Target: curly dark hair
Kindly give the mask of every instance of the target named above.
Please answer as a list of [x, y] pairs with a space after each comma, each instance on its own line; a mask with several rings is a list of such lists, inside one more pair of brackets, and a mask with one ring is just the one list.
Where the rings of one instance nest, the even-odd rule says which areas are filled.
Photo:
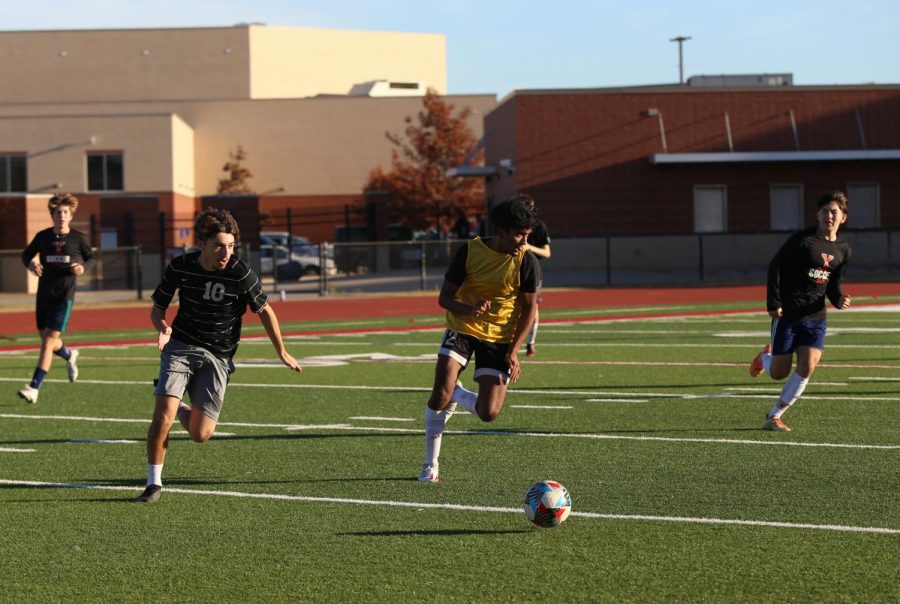
[[222, 233], [232, 234], [237, 242], [240, 237], [240, 229], [235, 219], [229, 211], [213, 208], [209, 208], [199, 214], [195, 221], [195, 233], [198, 240], [205, 241], [215, 237], [217, 234]]
[[494, 206], [490, 212], [490, 218], [495, 227], [507, 230], [520, 230], [533, 228], [536, 220], [533, 200], [528, 195], [520, 194], [503, 201]]
[[839, 190], [835, 190], [824, 193], [817, 202], [817, 208], [821, 208], [829, 203], [833, 202], [837, 203], [839, 207], [844, 214], [848, 214], [848, 199], [845, 193]]

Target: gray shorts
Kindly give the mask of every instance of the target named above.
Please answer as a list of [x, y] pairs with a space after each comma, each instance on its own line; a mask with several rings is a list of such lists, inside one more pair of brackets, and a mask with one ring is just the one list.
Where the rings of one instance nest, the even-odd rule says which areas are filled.
[[234, 369], [231, 359], [221, 359], [202, 347], [191, 345], [172, 338], [164, 348], [161, 356], [159, 377], [155, 391], [155, 396], [169, 396], [182, 399], [187, 391], [192, 407], [197, 407], [207, 416], [217, 421], [223, 404], [226, 386]]

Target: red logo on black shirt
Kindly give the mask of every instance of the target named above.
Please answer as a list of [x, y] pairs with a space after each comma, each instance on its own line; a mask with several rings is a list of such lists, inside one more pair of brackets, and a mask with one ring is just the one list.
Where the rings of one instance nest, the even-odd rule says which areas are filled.
[[834, 256], [825, 253], [821, 253], [821, 256], [823, 260], [823, 267], [821, 268], [828, 268], [829, 266], [830, 261], [834, 260]]

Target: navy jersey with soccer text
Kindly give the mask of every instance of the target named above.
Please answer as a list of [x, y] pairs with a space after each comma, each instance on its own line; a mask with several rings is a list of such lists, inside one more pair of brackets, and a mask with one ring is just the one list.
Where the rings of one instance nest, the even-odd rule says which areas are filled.
[[248, 307], [256, 314], [264, 308], [268, 301], [257, 276], [243, 259], [233, 256], [223, 270], [205, 271], [199, 263], [200, 252], [192, 252], [175, 258], [167, 267], [163, 279], [152, 295], [152, 300], [156, 306], [164, 309], [168, 307], [177, 290], [179, 294], [179, 307], [172, 325], [172, 336], [183, 342], [202, 347], [219, 356], [230, 358], [235, 354], [240, 339], [242, 318]]
[[39, 260], [43, 268], [42, 274], [39, 278], [37, 295], [39, 299], [72, 300], [75, 294], [77, 276], [73, 273], [71, 265], [74, 263], [83, 265], [94, 258], [94, 253], [85, 235], [77, 230], [72, 230], [64, 234], [57, 234], [52, 227], [38, 232], [22, 253], [22, 261], [25, 266], [29, 266], [35, 255], [39, 255]]
[[849, 245], [840, 237], [835, 241], [829, 241], [816, 233], [816, 228], [811, 228], [799, 232], [790, 237], [772, 259], [768, 269], [767, 306], [768, 311], [782, 308], [785, 317], [792, 320], [821, 319], [826, 317], [825, 301], [826, 297], [836, 308], [842, 295], [841, 283], [847, 268], [851, 253]]

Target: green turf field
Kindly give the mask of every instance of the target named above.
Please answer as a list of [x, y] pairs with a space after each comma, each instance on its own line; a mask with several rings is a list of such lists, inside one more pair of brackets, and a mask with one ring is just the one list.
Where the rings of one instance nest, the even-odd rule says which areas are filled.
[[[131, 502], [144, 486], [146, 463], [144, 445], [159, 354], [151, 346], [82, 349], [80, 382], [70, 385], [58, 358], [34, 407], [14, 397], [31, 375], [36, 353], [0, 354], [0, 533], [0, 601], [463, 601], [800, 601], [895, 602], [900, 598], [900, 316], [895, 312], [831, 312], [827, 352], [803, 398], [784, 418], [796, 430], [788, 435], [759, 429], [781, 386], [765, 376], [749, 379], [746, 365], [769, 336], [764, 314], [542, 324], [537, 358], [527, 360], [498, 421], [487, 425], [459, 410], [447, 426], [439, 485], [417, 483], [423, 455], [423, 407], [431, 384], [439, 331], [293, 337], [288, 346], [306, 368], [299, 376], [275, 365], [268, 340], [243, 341], [216, 438], [200, 446], [174, 428], [164, 475], [163, 499], [155, 506]], [[563, 482], [574, 498], [573, 516], [559, 529], [541, 530], [528, 524], [520, 505], [530, 483], [544, 478]], [[416, 325], [439, 322], [439, 316], [403, 320], [287, 324], [284, 331]], [[544, 312], [544, 320], [656, 312], [652, 309], [580, 310]], [[71, 342], [134, 337], [138, 332], [72, 334]]]

